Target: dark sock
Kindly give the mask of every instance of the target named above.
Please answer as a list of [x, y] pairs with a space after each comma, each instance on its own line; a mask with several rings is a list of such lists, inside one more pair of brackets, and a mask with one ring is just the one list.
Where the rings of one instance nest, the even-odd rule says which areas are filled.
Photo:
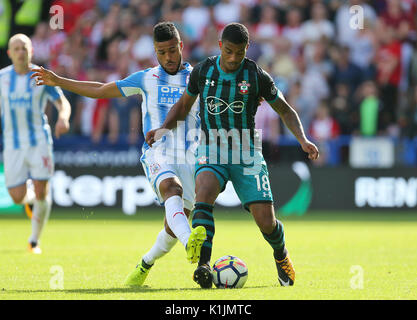
[[150, 269], [153, 265], [154, 264], [150, 265], [146, 263], [145, 262], [142, 258], [141, 265], [142, 267], [146, 269]]
[[206, 241], [204, 242], [201, 250], [200, 259], [198, 265], [208, 264], [209, 266], [210, 262], [212, 249], [212, 243], [215, 231], [214, 221], [213, 214], [213, 210], [214, 206], [206, 203], [201, 202], [197, 202], [195, 205], [193, 218], [192, 219], [192, 228], [199, 226], [205, 227], [207, 235]]
[[286, 258], [287, 252], [285, 245], [284, 229], [282, 224], [280, 221], [276, 220], [277, 224], [273, 231], [269, 234], [262, 233], [265, 240], [270, 244], [274, 251], [274, 258], [280, 261]]

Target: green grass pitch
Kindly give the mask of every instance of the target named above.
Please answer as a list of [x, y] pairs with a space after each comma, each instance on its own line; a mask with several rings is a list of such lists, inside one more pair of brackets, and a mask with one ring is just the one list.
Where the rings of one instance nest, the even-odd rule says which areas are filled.
[[262, 236], [250, 215], [241, 210], [225, 212], [219, 209], [215, 211], [216, 225], [212, 261], [226, 254], [236, 255], [248, 264], [249, 276], [244, 288], [229, 290], [201, 290], [191, 279], [195, 266], [186, 262], [184, 249], [179, 242], [171, 252], [156, 262], [147, 279], [145, 287], [136, 289], [125, 288], [122, 284], [125, 277], [134, 267], [141, 256], [150, 248], [162, 226], [163, 210], [143, 210], [134, 216], [125, 216], [121, 212], [104, 210], [74, 210], [54, 210], [43, 234], [42, 243], [43, 254], [38, 256], [26, 253], [26, 241], [30, 232], [30, 221], [23, 215], [0, 215], [0, 300], [10, 299], [118, 299], [161, 300], [186, 300], [190, 299], [225, 300], [352, 299], [417, 299], [417, 214], [409, 212], [309, 212], [303, 217], [281, 217], [285, 228], [287, 245], [296, 270], [296, 286], [284, 288], [277, 285], [277, 276], [271, 249]]

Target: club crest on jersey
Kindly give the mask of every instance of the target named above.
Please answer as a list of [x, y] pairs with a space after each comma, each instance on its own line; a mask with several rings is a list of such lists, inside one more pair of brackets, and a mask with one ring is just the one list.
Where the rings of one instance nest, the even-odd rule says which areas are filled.
[[52, 172], [52, 162], [50, 157], [46, 156], [47, 157], [43, 156], [42, 157], [43, 166], [48, 169], [48, 172]]
[[250, 83], [247, 83], [245, 80], [243, 81], [242, 82], [238, 84], [239, 90], [240, 88], [239, 93], [244, 94], [248, 94], [249, 92]]
[[154, 163], [150, 165], [149, 168], [151, 174], [153, 175], [157, 173], [160, 169], [161, 168], [159, 164], [158, 163]]

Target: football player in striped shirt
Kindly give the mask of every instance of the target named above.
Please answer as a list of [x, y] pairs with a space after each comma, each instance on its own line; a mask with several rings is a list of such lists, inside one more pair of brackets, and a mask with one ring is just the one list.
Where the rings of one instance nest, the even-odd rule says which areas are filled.
[[[198, 104], [194, 103], [190, 112], [171, 137], [169, 137], [152, 148], [147, 143], [143, 143], [141, 162], [146, 175], [160, 203], [165, 206], [165, 226], [158, 235], [154, 246], [142, 257], [141, 261], [125, 280], [125, 284], [131, 286], [142, 286], [155, 260], [168, 253], [178, 240], [183, 244], [186, 249], [188, 260], [192, 263], [198, 262], [202, 244], [206, 237], [206, 232], [203, 226], [198, 226], [192, 230], [187, 219], [194, 205], [195, 193], [194, 170], [195, 151], [197, 147], [200, 122], [198, 114]], [[97, 82], [79, 81], [63, 78], [44, 68], [34, 70], [39, 85], [58, 85], [66, 90], [85, 96], [93, 98], [113, 98], [141, 94], [143, 99], [142, 106], [142, 120], [144, 137], [150, 130], [161, 127], [170, 109], [181, 96], [187, 85], [192, 68], [190, 64], [182, 61], [183, 44], [178, 31], [171, 22], [161, 22], [154, 27], [153, 33], [155, 50], [159, 65], [133, 74], [122, 80], [103, 84]], [[193, 161], [186, 160], [191, 157]]]
[[[53, 154], [53, 142], [50, 128], [45, 112], [48, 99], [54, 104], [58, 111], [58, 119], [55, 126], [55, 136], [58, 138], [69, 130], [69, 120], [71, 112], [71, 107], [60, 88], [53, 86], [38, 87], [30, 76], [34, 73], [30, 70], [35, 67], [31, 62], [33, 52], [31, 40], [25, 34], [16, 34], [9, 39], [8, 48], [8, 55], [12, 62], [11, 65], [0, 70], [0, 95], [1, 117], [3, 132], [3, 155], [6, 186], [11, 197], [16, 204], [25, 204], [26, 212], [31, 219], [32, 231], [28, 246], [29, 251], [37, 254], [41, 253], [39, 241], [43, 228], [47, 221], [50, 214], [52, 203], [49, 187], [49, 180], [52, 176], [54, 171]], [[34, 189], [26, 187], [31, 180]], [[33, 204], [33, 210], [28, 207]]]
[[[306, 138], [302, 125], [296, 112], [286, 101], [282, 94], [276, 87], [270, 75], [259, 67], [254, 61], [245, 57], [249, 44], [249, 32], [243, 24], [231, 23], [224, 28], [219, 44], [222, 55], [208, 58], [193, 68], [186, 91], [178, 102], [171, 108], [161, 129], [165, 130], [174, 128], [180, 120], [185, 118], [199, 95], [201, 124], [201, 141], [198, 151], [196, 166], [196, 203], [192, 223], [192, 227], [205, 226], [207, 233], [207, 239], [203, 244], [199, 265], [193, 274], [194, 281], [204, 288], [209, 288], [213, 285], [210, 264], [212, 241], [215, 231], [213, 213], [214, 203], [219, 193], [223, 191], [228, 181], [232, 182], [244, 208], [252, 214], [264, 238], [273, 249], [273, 254], [277, 269], [279, 283], [283, 286], [293, 285], [295, 280], [295, 272], [285, 245], [283, 225], [275, 216], [267, 166], [262, 154], [261, 137], [255, 129], [254, 118], [260, 99], [264, 98], [280, 116], [286, 125], [291, 130], [310, 159], [315, 160], [319, 155], [317, 147]], [[158, 129], [150, 131], [146, 137], [148, 145], [159, 141], [160, 133]]]

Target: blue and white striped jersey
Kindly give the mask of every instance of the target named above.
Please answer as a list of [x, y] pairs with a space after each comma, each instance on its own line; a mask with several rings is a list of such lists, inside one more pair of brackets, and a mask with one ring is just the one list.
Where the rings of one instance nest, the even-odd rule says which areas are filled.
[[[4, 149], [19, 149], [37, 145], [43, 143], [52, 144], [52, 137], [45, 110], [48, 99], [54, 101], [64, 94], [59, 87], [41, 86], [37, 86], [34, 79], [30, 79], [32, 72], [22, 75], [16, 73], [13, 64], [0, 70], [0, 98], [1, 116], [3, 135], [3, 141]], [[32, 67], [38, 67], [33, 64]]]
[[[142, 107], [142, 115], [143, 133], [145, 137], [148, 131], [161, 127], [171, 107], [179, 100], [187, 86], [189, 80], [189, 76], [193, 68], [189, 63], [183, 63], [184, 68], [174, 75], [169, 74], [160, 66], [158, 66], [134, 73], [123, 80], [116, 81], [116, 84], [123, 96], [129, 96], [137, 94], [141, 94], [143, 98]], [[165, 137], [166, 148], [173, 150], [182, 150], [186, 151], [190, 148], [196, 148], [200, 129], [200, 120], [199, 115], [198, 102], [196, 101], [183, 123], [182, 123], [172, 130], [172, 139]], [[145, 141], [143, 147], [143, 152], [149, 148]]]

